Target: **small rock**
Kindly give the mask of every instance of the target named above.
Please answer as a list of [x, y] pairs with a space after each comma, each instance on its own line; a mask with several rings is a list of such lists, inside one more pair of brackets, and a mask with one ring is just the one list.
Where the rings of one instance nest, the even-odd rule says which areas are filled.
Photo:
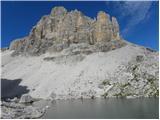
[[16, 97], [15, 97], [9, 101], [13, 102], [18, 102], [18, 98]]
[[52, 100], [56, 98], [56, 95], [53, 91], [50, 95], [50, 97]]
[[91, 84], [94, 82], [91, 81], [87, 81]]
[[145, 58], [141, 55], [138, 55], [136, 58], [137, 63], [138, 62], [142, 62], [144, 59]]
[[93, 95], [92, 94], [91, 99], [95, 99], [95, 96]]
[[46, 106], [47, 110], [49, 107], [50, 106]]
[[132, 99], [136, 98], [136, 96], [126, 96], [127, 99]]
[[104, 85], [100, 84], [98, 86], [99, 89], [104, 89]]

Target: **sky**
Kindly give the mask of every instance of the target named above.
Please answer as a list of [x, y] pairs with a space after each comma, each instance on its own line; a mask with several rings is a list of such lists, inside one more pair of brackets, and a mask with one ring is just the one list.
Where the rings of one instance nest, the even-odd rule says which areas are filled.
[[112, 1], [108, 2], [104, 1], [71, 1], [73, 2], [65, 1], [67, 2], [61, 1], [26, 1], [5, 1], [1, 2], [1, 47], [8, 47], [11, 41], [15, 39], [20, 38], [27, 36], [34, 25], [39, 21], [42, 16], [50, 14], [51, 9], [56, 6], [63, 6], [69, 11], [76, 9], [82, 12], [87, 16], [91, 17], [92, 18], [96, 18], [98, 11], [104, 11], [110, 15], [110, 16], [114, 16], [116, 17], [118, 21], [120, 26], [121, 36], [126, 40], [133, 43], [143, 46], [151, 48], [155, 50], [159, 51], [159, 12], [158, 7], [159, 9], [159, 5], [158, 1]]

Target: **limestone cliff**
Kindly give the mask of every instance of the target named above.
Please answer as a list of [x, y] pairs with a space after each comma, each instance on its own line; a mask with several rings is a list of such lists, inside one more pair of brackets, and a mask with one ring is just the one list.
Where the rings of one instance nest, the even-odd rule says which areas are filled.
[[[14, 39], [10, 45], [10, 50], [15, 50], [14, 54], [25, 53], [33, 55], [39, 55], [44, 53], [49, 50], [50, 51], [60, 51], [70, 46], [70, 44], [83, 43], [85, 43], [89, 45], [94, 45], [99, 44], [103, 42], [100, 46], [108, 44], [108, 46], [112, 43], [108, 43], [106, 42], [113, 41], [117, 41], [118, 45], [117, 47], [120, 47], [125, 44], [121, 41], [121, 39], [119, 33], [119, 26], [116, 18], [114, 17], [113, 16], [110, 20], [110, 16], [104, 12], [100, 11], [97, 16], [96, 20], [89, 18], [79, 11], [76, 10], [68, 12], [64, 7], [54, 7], [49, 15], [43, 16], [40, 20], [32, 29], [30, 33], [27, 37], [21, 39], [15, 40]], [[115, 45], [111, 46], [109, 46], [115, 49]]]

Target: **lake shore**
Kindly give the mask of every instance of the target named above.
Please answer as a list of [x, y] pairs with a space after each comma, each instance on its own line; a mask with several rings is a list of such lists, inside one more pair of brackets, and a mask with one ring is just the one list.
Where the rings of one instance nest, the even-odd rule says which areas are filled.
[[[138, 119], [144, 118], [148, 118], [153, 119], [158, 118], [158, 103], [159, 105], [158, 99], [160, 98], [146, 98], [142, 97], [144, 98], [125, 99], [127, 98], [109, 98], [103, 99], [105, 98], [84, 99], [80, 99], [56, 100], [47, 100], [41, 99], [34, 101], [30, 103], [20, 103], [20, 99], [11, 99], [8, 101], [1, 101], [1, 109], [2, 113], [1, 114], [1, 118], [6, 119], [6, 118], [10, 119], [11, 118], [13, 119], [18, 118], [16, 119], [22, 118], [24, 119], [29, 118], [36, 119], [34, 118], [51, 119], [55, 119], [53, 118], [62, 119], [73, 119], [71, 118], [77, 119], [81, 119], [86, 118], [87, 119], [95, 118], [99, 119], [104, 118], [108, 119], [119, 118], [140, 118]], [[131, 110], [127, 115], [126, 111], [127, 112], [126, 108], [127, 109]], [[71, 114], [71, 113], [67, 111], [71, 111], [75, 114]], [[89, 111], [91, 111], [87, 114], [84, 113]], [[93, 112], [97, 112], [96, 116], [94, 115], [95, 113]], [[104, 114], [100, 113], [100, 111], [104, 113]], [[138, 109], [139, 113], [135, 111], [137, 111]], [[113, 112], [115, 114], [110, 114]], [[81, 112], [81, 114], [77, 113]], [[83, 113], [86, 115], [82, 115]], [[117, 115], [116, 113], [117, 110]], [[119, 112], [122, 111], [124, 112]]]
[[[141, 96], [115, 96], [109, 97], [105, 96], [95, 97], [96, 96], [79, 97], [69, 96], [71, 95], [65, 96], [61, 95], [61, 97], [56, 97], [56, 93], [52, 95], [52, 99], [48, 99], [32, 98], [34, 97], [30, 96], [29, 91], [26, 86], [21, 86], [20, 84], [21, 80], [17, 79], [18, 80], [13, 80], [1, 79], [2, 87], [1, 106], [2, 113], [1, 114], [1, 118], [49, 118], [55, 117], [53, 116], [47, 115], [50, 113], [51, 115], [52, 107], [56, 109], [57, 109], [56, 106], [60, 104], [58, 103], [61, 103], [65, 105], [68, 101], [69, 103], [69, 108], [72, 107], [72, 103], [71, 105], [72, 101], [74, 106], [75, 103], [73, 101], [77, 102], [77, 104], [84, 106], [80, 103], [83, 103], [87, 101], [91, 101], [89, 103], [87, 102], [89, 104], [93, 103], [93, 107], [95, 103], [96, 104], [98, 103], [93, 101], [103, 101], [102, 104], [104, 101], [108, 101], [113, 100], [113, 101], [118, 100], [117, 102], [124, 100], [124, 102], [132, 101], [137, 100], [142, 100], [143, 103], [143, 99], [155, 99], [152, 97], [152, 98]], [[99, 106], [96, 106], [98, 107], [93, 109], [99, 109]], [[88, 117], [91, 118], [91, 116], [86, 116], [88, 119]], [[106, 104], [106, 108], [108, 105], [109, 104]], [[66, 116], [67, 118], [71, 116], [69, 116]], [[70, 117], [72, 118], [75, 116], [72, 116]], [[57, 116], [57, 118], [61, 118], [59, 117]], [[156, 99], [159, 99], [157, 98], [159, 97], [155, 98]], [[78, 117], [81, 118], [81, 117], [82, 116]], [[100, 118], [102, 117], [100, 116], [99, 116]], [[115, 103], [110, 103], [113, 104]], [[106, 117], [108, 116], [103, 116]]]
[[50, 119], [149, 119], [147, 118], [154, 119], [158, 119], [159, 114], [158, 105], [158, 97], [157, 99], [153, 98], [141, 98], [131, 99], [113, 98], [109, 98], [105, 99], [101, 98], [95, 98], [97, 99], [71, 100], [63, 100], [55, 101], [51, 104], [48, 106], [50, 106], [46, 111], [46, 112], [42, 117], [42, 118], [47, 119], [47, 118]]

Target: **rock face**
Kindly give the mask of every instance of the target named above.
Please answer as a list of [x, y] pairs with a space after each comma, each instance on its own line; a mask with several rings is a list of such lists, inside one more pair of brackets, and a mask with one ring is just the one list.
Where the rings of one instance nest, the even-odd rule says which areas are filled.
[[43, 16], [37, 24], [37, 25], [33, 27], [29, 35], [28, 36], [21, 39], [14, 40], [10, 45], [10, 50], [15, 50], [14, 54], [25, 53], [32, 55], [39, 55], [44, 53], [49, 50], [54, 52], [56, 51], [60, 51], [70, 46], [70, 44], [82, 43], [86, 43], [89, 45], [94, 45], [98, 44], [102, 42], [105, 43], [113, 40], [117, 41], [121, 39], [119, 33], [119, 26], [116, 18], [113, 16], [111, 20], [110, 16], [104, 12], [100, 11], [97, 16], [97, 19], [92, 19], [84, 15], [79, 11], [76, 10], [68, 12], [67, 11], [64, 7], [56, 7], [51, 10], [51, 11], [50, 15]]

